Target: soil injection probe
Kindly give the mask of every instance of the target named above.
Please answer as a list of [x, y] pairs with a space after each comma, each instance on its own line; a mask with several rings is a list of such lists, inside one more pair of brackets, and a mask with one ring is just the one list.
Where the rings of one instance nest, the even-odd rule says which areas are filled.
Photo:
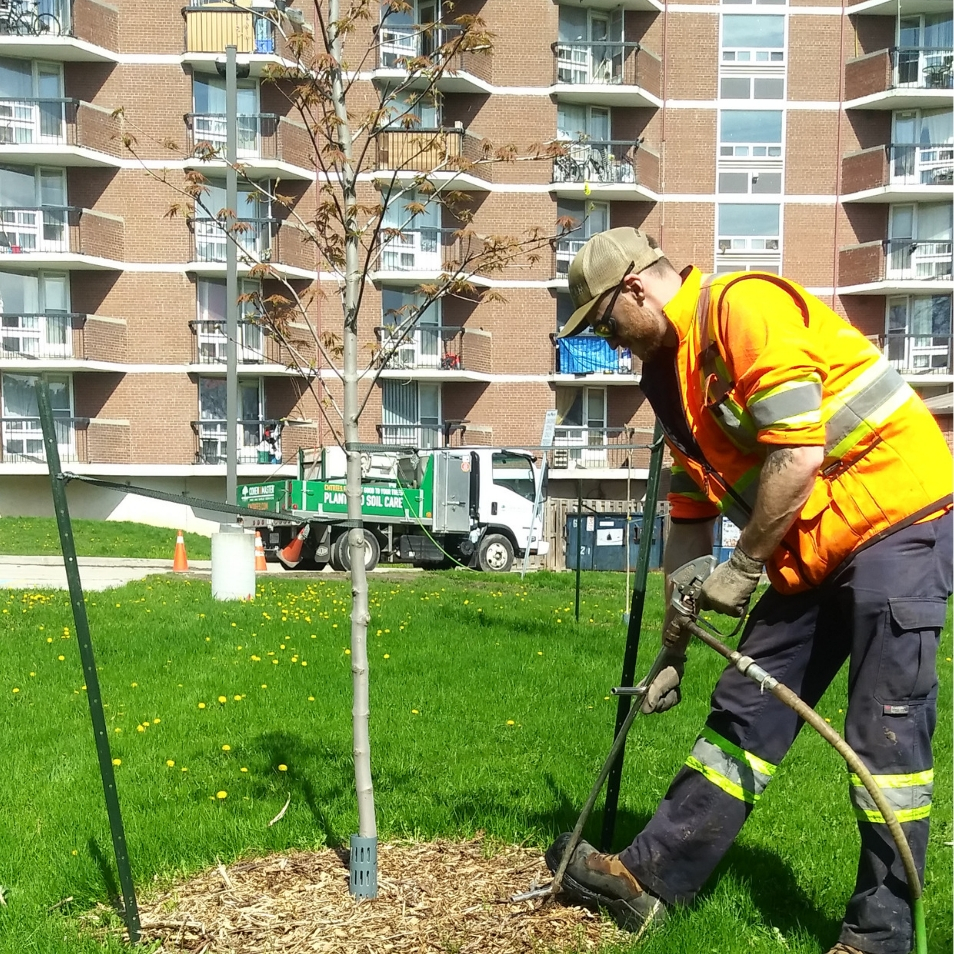
[[[510, 898], [513, 902], [554, 896], [559, 893], [568, 862], [579, 843], [582, 831], [610, 769], [641, 706], [649, 686], [663, 666], [666, 648], [678, 646], [685, 638], [684, 632], [694, 636], [726, 659], [744, 676], [759, 684], [763, 692], [768, 691], [797, 714], [837, 751], [860, 780], [881, 814], [895, 843], [907, 877], [912, 911], [916, 954], [927, 954], [926, 927], [921, 883], [908, 842], [894, 811], [861, 759], [837, 732], [795, 693], [764, 670], [751, 658], [724, 645], [716, 636], [727, 637], [697, 615], [697, 600], [702, 585], [715, 566], [715, 557], [708, 555], [677, 568], [668, 579], [672, 587], [671, 605], [676, 612], [664, 636], [664, 645], [646, 677], [634, 688], [614, 688], [613, 693], [634, 695], [633, 706], [623, 723], [577, 822], [553, 880], [549, 884]], [[702, 628], [700, 621], [711, 629], [715, 635]]]

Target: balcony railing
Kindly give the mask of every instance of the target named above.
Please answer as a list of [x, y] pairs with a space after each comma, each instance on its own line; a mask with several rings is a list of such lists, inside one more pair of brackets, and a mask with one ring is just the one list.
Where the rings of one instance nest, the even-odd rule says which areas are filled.
[[593, 85], [638, 86], [655, 95], [660, 93], [661, 62], [656, 56], [636, 42], [618, 41], [602, 41], [563, 43], [559, 41], [550, 45], [554, 55], [554, 68], [553, 81], [554, 85]]
[[586, 235], [577, 237], [558, 239], [555, 246], [555, 276], [565, 278], [568, 274], [570, 264], [575, 256], [591, 236]]
[[392, 234], [382, 229], [377, 270], [401, 272], [440, 272], [447, 265], [456, 259], [460, 249], [460, 241], [456, 229], [435, 228], [401, 229], [399, 234]]
[[0, 35], [15, 36], [58, 36], [70, 33], [70, 3], [66, 0], [0, 0]]
[[386, 21], [378, 27], [378, 66], [383, 69], [414, 70], [441, 68], [443, 77], [466, 72], [486, 82], [490, 81], [490, 58], [487, 49], [470, 48], [466, 41], [460, 41], [460, 49], [457, 42], [464, 30], [458, 25], [436, 23], [405, 25], [390, 24]]
[[40, 253], [71, 253], [118, 260], [123, 258], [123, 220], [117, 217], [75, 207], [55, 206], [35, 207], [0, 207], [0, 255]]
[[889, 281], [951, 281], [954, 270], [954, 247], [950, 240], [925, 242], [906, 239], [892, 239], [872, 242], [840, 249], [839, 258], [839, 286], [846, 287]]
[[420, 448], [436, 448], [445, 446], [443, 430], [440, 424], [380, 424], [376, 425], [381, 444]]
[[566, 339], [555, 340], [555, 362], [554, 373], [574, 375], [613, 374], [632, 374], [638, 370], [631, 353], [628, 349], [612, 349], [606, 340], [592, 335], [581, 335]]
[[[313, 166], [311, 155], [311, 142], [307, 129], [274, 114], [239, 114], [237, 118], [237, 156], [238, 160], [257, 159], [283, 160], [292, 164], [309, 168]], [[188, 129], [192, 154], [204, 159], [224, 159], [225, 155], [227, 132], [227, 118], [225, 114], [201, 114], [189, 113], [184, 117]]]
[[226, 263], [228, 243], [233, 240], [238, 246], [239, 263], [247, 267], [262, 262], [270, 262], [272, 257], [272, 237], [277, 221], [271, 218], [237, 218], [230, 234], [227, 223], [213, 218], [194, 218], [189, 221], [193, 242], [193, 261], [203, 263]]
[[951, 48], [921, 47], [891, 47], [848, 61], [845, 68], [845, 99], [850, 101], [864, 97], [894, 90], [940, 90], [952, 88], [952, 59], [954, 52]]
[[891, 186], [950, 186], [954, 180], [954, 144], [894, 144], [874, 147], [846, 155], [842, 164], [842, 188], [844, 195]]
[[[36, 463], [47, 461], [41, 424], [39, 417], [0, 417], [0, 460], [4, 463]], [[91, 419], [60, 416], [54, 412], [54, 427], [60, 459], [64, 463], [85, 462], [87, 458], [87, 430]]]
[[493, 163], [479, 162], [486, 157], [479, 138], [470, 134], [463, 128], [415, 128], [408, 129], [383, 129], [375, 136], [376, 152], [376, 167], [380, 170], [391, 170], [423, 174], [465, 172], [489, 181], [492, 177]]
[[[640, 168], [643, 157], [655, 167], [659, 160], [656, 156], [633, 141], [583, 141], [565, 143], [565, 154], [554, 158], [552, 177], [553, 183], [568, 183], [645, 184], [645, 170]], [[654, 187], [655, 181], [649, 186]]]
[[72, 313], [38, 314], [0, 312], [0, 361], [7, 359], [68, 359], [74, 357], [74, 327], [79, 331], [85, 322], [86, 316]]
[[[223, 419], [206, 419], [191, 422], [195, 440], [195, 459], [197, 464], [222, 464], [227, 462], [227, 421]], [[278, 429], [278, 422], [265, 419], [248, 419], [237, 421], [237, 463], [271, 463], [271, 451], [259, 451], [259, 446], [264, 438], [264, 432], [267, 427], [274, 432]], [[281, 459], [280, 448], [276, 445], [274, 455]]]
[[380, 347], [376, 357], [379, 365], [391, 370], [430, 370], [487, 372], [491, 370], [490, 364], [491, 336], [486, 333], [473, 332], [459, 327], [444, 327], [436, 325], [420, 325], [404, 333], [393, 327], [378, 327], [374, 329]]
[[[635, 443], [635, 435], [631, 428], [588, 427], [584, 426], [558, 425], [555, 429], [552, 460], [554, 469], [620, 469], [635, 465], [634, 458], [640, 451], [630, 446]], [[646, 456], [644, 447], [641, 455]]]
[[[258, 320], [240, 320], [238, 324], [237, 359], [240, 364], [282, 363], [281, 345]], [[201, 319], [188, 322], [193, 335], [192, 363], [202, 365], [224, 365], [227, 360], [227, 346], [226, 321]]]
[[184, 48], [186, 53], [224, 53], [228, 45], [235, 45], [238, 54], [255, 54], [264, 55], [280, 53], [285, 41], [274, 22], [266, 13], [278, 16], [274, 8], [254, 11], [247, 8], [194, 4], [183, 9], [185, 24]]
[[889, 332], [872, 339], [886, 356], [890, 365], [901, 373], [923, 375], [954, 375], [954, 337], [950, 334], [914, 334]]

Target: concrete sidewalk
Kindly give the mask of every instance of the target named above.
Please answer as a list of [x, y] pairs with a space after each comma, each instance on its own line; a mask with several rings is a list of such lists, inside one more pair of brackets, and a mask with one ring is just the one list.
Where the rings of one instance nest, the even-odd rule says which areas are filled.
[[[149, 575], [171, 573], [173, 560], [159, 560], [99, 557], [79, 557], [80, 576], [84, 590], [95, 591], [123, 585], [131, 581], [143, 579]], [[0, 588], [28, 589], [32, 588], [51, 589], [66, 589], [68, 585], [62, 556], [22, 556], [0, 555]], [[191, 572], [207, 575], [211, 573], [211, 561], [193, 560], [189, 564]]]

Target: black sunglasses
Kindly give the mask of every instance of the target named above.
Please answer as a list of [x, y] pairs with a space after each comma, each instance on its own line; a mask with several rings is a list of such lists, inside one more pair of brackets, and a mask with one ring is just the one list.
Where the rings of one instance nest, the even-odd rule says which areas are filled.
[[613, 338], [617, 333], [618, 328], [616, 320], [611, 315], [618, 298], [625, 286], [625, 277], [630, 274], [635, 265], [635, 261], [631, 261], [624, 273], [624, 277], [616, 287], [606, 307], [602, 309], [600, 316], [590, 326], [593, 333], [602, 338]]

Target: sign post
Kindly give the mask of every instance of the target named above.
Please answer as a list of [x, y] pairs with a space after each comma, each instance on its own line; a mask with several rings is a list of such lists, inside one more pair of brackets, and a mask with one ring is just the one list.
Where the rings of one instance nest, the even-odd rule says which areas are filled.
[[542, 458], [540, 479], [537, 483], [528, 536], [521, 573], [521, 580], [525, 575], [529, 567], [530, 546], [532, 542], [534, 530], [541, 505], [542, 490], [545, 482], [548, 464], [548, 449], [553, 446], [557, 414], [556, 409], [551, 409], [546, 412], [541, 439]]

